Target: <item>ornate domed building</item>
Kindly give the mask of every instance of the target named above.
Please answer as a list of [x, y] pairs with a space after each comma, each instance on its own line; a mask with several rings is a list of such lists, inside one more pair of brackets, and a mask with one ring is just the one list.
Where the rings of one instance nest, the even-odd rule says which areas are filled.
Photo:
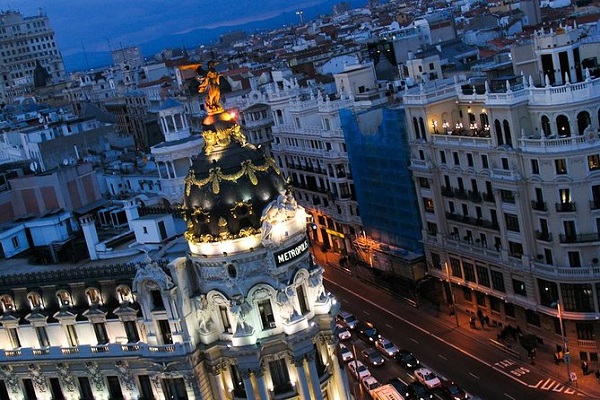
[[[246, 142], [238, 124], [219, 104], [218, 76], [212, 76], [206, 105], [209, 115], [204, 122], [204, 148], [193, 160], [184, 183], [182, 213], [187, 224], [184, 236], [171, 240], [176, 234], [171, 215], [141, 215], [135, 201], [127, 202], [123, 212], [129, 230], [124, 235], [100, 241], [97, 220], [92, 212], [80, 218], [91, 260], [75, 265], [29, 265], [20, 259], [0, 262], [0, 397], [19, 400], [60, 398], [69, 400], [150, 399], [203, 400], [262, 399], [322, 399], [345, 400], [349, 398], [348, 382], [336, 353], [336, 337], [332, 330], [338, 307], [334, 298], [324, 290], [322, 268], [313, 263], [306, 234], [306, 212], [298, 206], [273, 160]], [[123, 243], [134, 232], [136, 243]]]

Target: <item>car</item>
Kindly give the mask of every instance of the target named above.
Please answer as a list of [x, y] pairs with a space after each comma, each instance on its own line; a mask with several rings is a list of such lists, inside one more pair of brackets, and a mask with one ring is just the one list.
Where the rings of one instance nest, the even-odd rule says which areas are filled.
[[362, 349], [361, 354], [362, 358], [370, 365], [374, 367], [380, 366], [384, 364], [385, 360], [377, 350], [373, 348], [367, 348], [363, 350]]
[[395, 357], [399, 350], [392, 342], [384, 338], [381, 338], [375, 342], [375, 348], [380, 351], [383, 355], [390, 357]]
[[345, 327], [340, 324], [336, 324], [336, 333], [340, 341], [341, 339], [342, 341], [351, 339], [351, 332]]
[[419, 382], [413, 382], [409, 384], [408, 383], [406, 400], [428, 400], [433, 399], [433, 395], [424, 385]]
[[381, 387], [381, 385], [377, 379], [372, 376], [368, 376], [361, 379], [361, 383], [368, 393], [371, 394], [373, 390], [379, 387]]
[[356, 319], [354, 315], [348, 312], [344, 311], [340, 311], [337, 315], [336, 318], [336, 322], [350, 330], [354, 330], [359, 321]]
[[358, 337], [364, 342], [368, 344], [374, 344], [376, 340], [380, 339], [381, 337], [378, 332], [376, 328], [371, 323], [367, 322], [360, 322], [356, 324], [355, 331]]
[[341, 344], [339, 345], [341, 357], [344, 362], [347, 362], [353, 360], [354, 358], [352, 351], [346, 346], [343, 344]]
[[353, 376], [358, 379], [361, 379], [367, 376], [370, 376], [371, 374], [369, 370], [362, 362], [358, 360], [353, 360], [355, 361], [351, 361], [347, 364]]
[[464, 400], [469, 399], [468, 394], [458, 386], [455, 382], [451, 381], [443, 381], [441, 390], [443, 397], [449, 400]]
[[441, 381], [438, 376], [427, 368], [419, 368], [414, 371], [415, 378], [425, 386], [429, 389], [437, 388], [442, 386]]
[[399, 350], [395, 357], [396, 361], [404, 368], [408, 370], [413, 370], [420, 367], [420, 362], [413, 354], [413, 353], [408, 350], [404, 349], [399, 349]]
[[408, 389], [408, 385], [405, 383], [399, 378], [393, 378], [388, 381], [388, 384], [392, 385], [395, 388], [398, 393], [402, 395], [405, 399], [409, 397]]

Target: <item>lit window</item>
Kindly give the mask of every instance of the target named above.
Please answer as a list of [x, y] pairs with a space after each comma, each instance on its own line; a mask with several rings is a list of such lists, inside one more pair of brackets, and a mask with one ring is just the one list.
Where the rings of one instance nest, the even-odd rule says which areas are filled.
[[3, 311], [6, 312], [13, 311], [14, 309], [14, 303], [12, 297], [8, 295], [2, 295], [0, 298], [1, 305], [2, 303]]
[[132, 303], [133, 301], [133, 296], [131, 290], [128, 286], [124, 285], [121, 285], [117, 287], [117, 292], [121, 303], [125, 303], [127, 302]]
[[67, 307], [72, 305], [71, 298], [70, 294], [65, 290], [59, 290], [56, 295], [59, 301], [60, 306], [63, 307]]
[[43, 307], [41, 297], [38, 292], [30, 292], [27, 296], [28, 300], [30, 301], [30, 305], [32, 309], [41, 308]]
[[89, 305], [97, 305], [102, 303], [100, 293], [97, 288], [88, 288], [86, 291], [86, 295], [88, 299]]
[[600, 169], [600, 155], [596, 154], [594, 155], [588, 156], [588, 166], [590, 171]]

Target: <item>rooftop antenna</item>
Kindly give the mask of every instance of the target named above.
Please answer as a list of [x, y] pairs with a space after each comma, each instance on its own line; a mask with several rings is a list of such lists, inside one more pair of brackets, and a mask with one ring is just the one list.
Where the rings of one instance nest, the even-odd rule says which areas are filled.
[[86, 67], [88, 71], [90, 69], [89, 62], [83, 41], [82, 39], [81, 41], [81, 45], [83, 50], [84, 56], [86, 63]]

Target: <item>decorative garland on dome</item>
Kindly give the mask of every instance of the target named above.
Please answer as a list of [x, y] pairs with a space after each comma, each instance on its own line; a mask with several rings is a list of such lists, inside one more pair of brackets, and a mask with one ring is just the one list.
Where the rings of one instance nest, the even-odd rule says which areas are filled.
[[224, 180], [232, 182], [237, 182], [237, 180], [247, 174], [251, 183], [256, 186], [258, 183], [258, 179], [255, 172], [265, 172], [272, 168], [279, 175], [280, 171], [273, 158], [267, 156], [265, 165], [255, 166], [250, 160], [246, 160], [241, 163], [241, 170], [232, 174], [226, 174], [222, 172], [220, 167], [216, 167], [209, 169], [209, 173], [208, 177], [201, 179], [196, 179], [194, 170], [191, 169], [185, 179], [186, 191], [186, 196], [190, 195], [192, 186], [202, 187], [212, 182], [212, 192], [217, 195], [220, 191], [220, 182]]
[[211, 130], [203, 130], [202, 135], [205, 140], [204, 150], [206, 155], [210, 155], [213, 151], [213, 147], [226, 147], [230, 145], [232, 139], [239, 143], [241, 147], [246, 146], [247, 140], [241, 130], [240, 126], [238, 124], [226, 129], [217, 129], [216, 132]]

